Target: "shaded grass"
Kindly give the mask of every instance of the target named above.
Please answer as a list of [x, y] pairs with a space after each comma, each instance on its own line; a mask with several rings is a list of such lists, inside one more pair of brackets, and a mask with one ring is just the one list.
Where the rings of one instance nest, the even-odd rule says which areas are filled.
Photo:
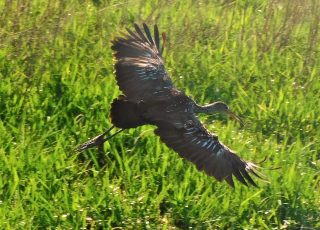
[[[315, 1], [212, 1], [151, 1], [147, 3], [140, 1], [94, 1], [90, 2], [72, 1], [36, 1], [20, 4], [14, 1], [0, 2], [1, 19], [0, 36], [0, 217], [1, 228], [110, 228], [114, 227], [131, 228], [222, 228], [320, 228], [319, 169], [320, 106], [319, 59], [319, 3]], [[166, 66], [177, 86], [200, 103], [205, 103], [215, 100], [224, 100], [238, 114], [245, 118], [246, 126], [240, 130], [236, 124], [222, 116], [201, 117], [211, 131], [217, 133], [222, 141], [230, 146], [246, 159], [258, 161], [268, 156], [263, 166], [269, 168], [281, 166], [279, 170], [263, 171], [270, 183], [258, 182], [261, 188], [253, 189], [237, 185], [235, 190], [206, 176], [166, 147], [153, 134], [153, 127], [149, 126], [124, 132], [105, 145], [107, 165], [101, 169], [96, 163], [94, 150], [81, 157], [72, 151], [76, 145], [109, 127], [108, 113], [112, 99], [120, 94], [114, 80], [110, 44], [110, 40], [126, 27], [135, 22], [157, 23], [168, 33], [169, 41], [165, 57]]]

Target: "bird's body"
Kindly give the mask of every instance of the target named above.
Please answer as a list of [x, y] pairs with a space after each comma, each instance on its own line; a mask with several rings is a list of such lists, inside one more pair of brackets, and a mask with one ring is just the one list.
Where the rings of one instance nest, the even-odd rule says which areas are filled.
[[137, 102], [131, 101], [123, 95], [113, 101], [111, 108], [111, 114], [110, 112], [111, 121], [116, 127], [121, 128], [134, 128], [146, 124], [150, 124], [155, 125], [160, 122], [164, 121], [181, 120], [180, 116], [190, 116], [190, 120], [194, 115], [194, 109], [196, 105], [193, 100], [192, 100], [183, 93], [176, 90], [172, 90], [171, 94], [170, 99], [162, 99], [157, 101], [151, 102], [147, 102], [141, 101]]
[[[255, 186], [256, 185], [248, 173], [258, 176], [254, 170], [256, 166], [239, 158], [236, 154], [220, 142], [217, 136], [209, 132], [198, 119], [197, 114], [202, 113], [224, 112], [237, 117], [231, 113], [227, 105], [222, 102], [218, 102], [205, 106], [201, 106], [196, 103], [184, 93], [175, 88], [168, 73], [165, 70], [162, 57], [163, 47], [160, 47], [160, 38], [157, 26], [154, 27], [154, 35], [153, 38], [146, 24], [143, 24], [144, 32], [135, 24], [135, 33], [128, 29], [128, 34], [123, 37], [117, 38], [113, 41], [112, 50], [114, 51], [116, 80], [123, 94], [113, 101], [110, 114], [111, 122], [117, 127], [123, 129], [133, 128], [147, 124], [155, 125], [157, 127], [155, 132], [166, 145], [179, 153], [179, 155], [195, 164], [199, 170], [203, 170], [209, 175], [215, 177], [218, 181], [226, 180], [230, 186], [234, 186], [232, 176], [235, 176], [238, 180], [247, 185], [247, 182]], [[88, 148], [88, 145], [82, 145], [81, 150]], [[89, 148], [94, 145], [91, 140]], [[163, 33], [162, 37], [165, 43], [165, 36]]]

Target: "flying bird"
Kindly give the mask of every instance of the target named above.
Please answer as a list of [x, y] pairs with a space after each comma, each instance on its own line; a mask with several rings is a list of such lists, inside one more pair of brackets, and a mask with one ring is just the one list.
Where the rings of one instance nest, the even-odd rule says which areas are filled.
[[[104, 133], [79, 146], [78, 150], [81, 151], [96, 146], [102, 151], [104, 142], [123, 130], [149, 124], [156, 126], [155, 133], [170, 148], [177, 152], [180, 156], [193, 163], [200, 170], [220, 181], [225, 181], [234, 188], [233, 176], [243, 184], [257, 186], [250, 174], [260, 177], [256, 171], [258, 166], [242, 159], [233, 151], [219, 141], [218, 137], [207, 130], [196, 115], [200, 113], [210, 114], [219, 112], [228, 114], [241, 122], [240, 118], [233, 113], [225, 103], [219, 101], [203, 106], [199, 105], [184, 93], [175, 87], [168, 73], [165, 68], [162, 56], [166, 40], [165, 32], [161, 34], [162, 40], [162, 46], [160, 42], [161, 38], [157, 25], [154, 26], [154, 34], [152, 35], [148, 26], [144, 23], [142, 29], [135, 23], [135, 31], [128, 29], [124, 36], [115, 38], [112, 42], [112, 46], [116, 79], [118, 85], [123, 94], [112, 101], [110, 116], [113, 126]], [[121, 128], [114, 134], [107, 137], [113, 127]]]

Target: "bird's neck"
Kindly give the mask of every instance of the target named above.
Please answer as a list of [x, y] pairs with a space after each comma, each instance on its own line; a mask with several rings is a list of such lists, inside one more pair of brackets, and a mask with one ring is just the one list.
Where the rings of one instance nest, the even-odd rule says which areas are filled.
[[196, 113], [200, 113], [211, 114], [215, 112], [220, 112], [220, 110], [218, 108], [216, 103], [211, 103], [213, 104], [204, 105], [204, 106], [196, 104], [194, 108], [194, 112]]

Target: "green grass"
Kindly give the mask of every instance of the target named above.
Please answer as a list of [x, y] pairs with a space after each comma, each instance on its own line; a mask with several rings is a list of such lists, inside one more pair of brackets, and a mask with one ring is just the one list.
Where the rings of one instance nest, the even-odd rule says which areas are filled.
[[[320, 80], [319, 38], [320, 4], [317, 0], [249, 1], [143, 1], [53, 1], [36, 0], [32, 1], [2, 1], [0, 5], [0, 218], [0, 229], [86, 229], [110, 228], [137, 229], [168, 229], [193, 227], [197, 229], [275, 229], [320, 228]], [[234, 191], [225, 183], [220, 183], [202, 173], [160, 142], [153, 132], [154, 127], [148, 126], [123, 132], [106, 144], [107, 166], [100, 168], [96, 162], [96, 150], [87, 151], [83, 156], [72, 152], [75, 146], [111, 126], [108, 116], [111, 101], [120, 93], [114, 79], [110, 41], [128, 26], [145, 21], [150, 24], [157, 23], [162, 31], [166, 31], [169, 39], [165, 57], [166, 66], [176, 85], [201, 104], [223, 99], [239, 115], [245, 119], [246, 126], [240, 129], [238, 124], [222, 116], [201, 118], [209, 130], [219, 135], [220, 139], [246, 159], [257, 162], [267, 157], [262, 166], [266, 168], [281, 167], [277, 170], [261, 170], [271, 183], [256, 180], [260, 188], [248, 188], [237, 183]]]

